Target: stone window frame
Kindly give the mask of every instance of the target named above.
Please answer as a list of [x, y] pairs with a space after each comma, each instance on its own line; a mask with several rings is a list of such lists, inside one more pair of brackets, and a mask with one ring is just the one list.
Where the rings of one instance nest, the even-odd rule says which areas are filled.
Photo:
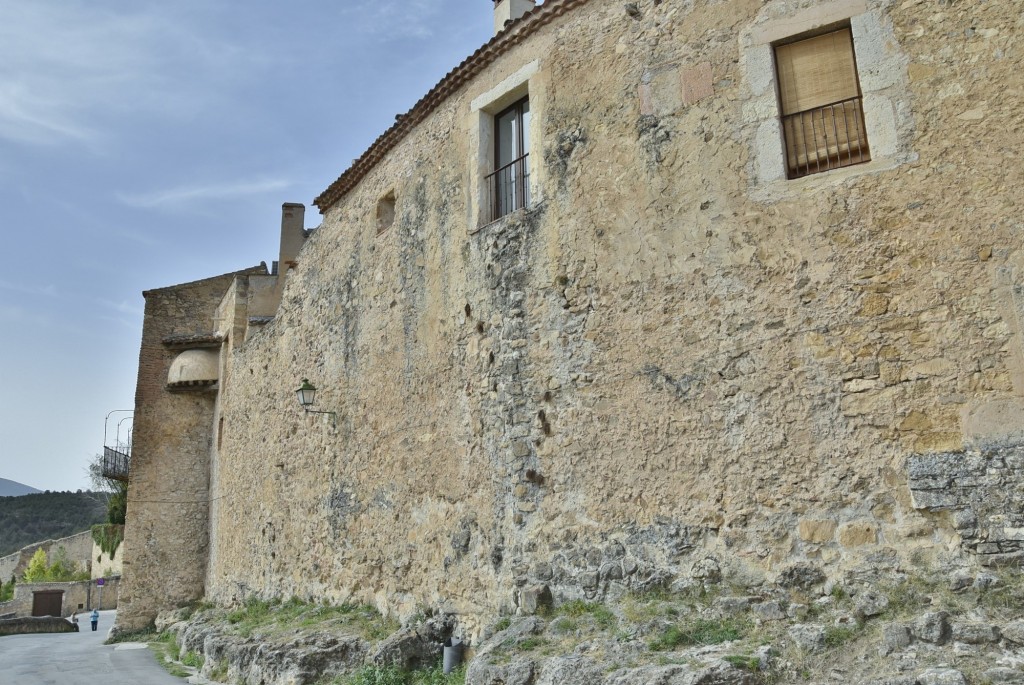
[[[469, 171], [469, 232], [474, 233], [486, 226], [497, 223], [526, 210], [530, 206], [535, 206], [542, 201], [542, 166], [538, 161], [543, 157], [540, 130], [540, 103], [542, 99], [537, 78], [540, 68], [540, 60], [534, 60], [520, 68], [492, 88], [472, 99], [470, 104], [469, 125], [471, 159]], [[495, 116], [517, 102], [528, 97], [530, 102], [529, 155], [531, 163], [528, 186], [529, 205], [493, 220], [489, 220], [488, 211], [490, 199], [485, 179], [494, 169], [495, 143]]]
[[[744, 136], [751, 149], [748, 171], [753, 199], [765, 202], [787, 199], [811, 189], [840, 185], [853, 177], [885, 171], [918, 159], [912, 148], [913, 126], [907, 68], [909, 59], [898, 48], [891, 22], [884, 10], [885, 0], [834, 0], [795, 10], [783, 0], [770, 0], [762, 9], [757, 19], [740, 34], [741, 65], [749, 96], [743, 110]], [[871, 147], [872, 161], [794, 179], [788, 179], [782, 130], [774, 47], [795, 38], [814, 35], [841, 24], [850, 26], [863, 101], [866, 134]]]

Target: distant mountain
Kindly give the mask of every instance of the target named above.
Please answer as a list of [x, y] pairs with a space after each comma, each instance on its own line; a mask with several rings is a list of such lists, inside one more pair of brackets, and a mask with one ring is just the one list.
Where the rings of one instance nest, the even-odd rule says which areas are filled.
[[62, 538], [90, 529], [93, 524], [105, 522], [107, 516], [105, 498], [97, 493], [84, 492], [74, 493], [47, 492], [10, 497], [0, 497], [0, 556], [5, 556], [33, 543]]
[[18, 496], [42, 492], [37, 489], [11, 480], [0, 478], [0, 497]]

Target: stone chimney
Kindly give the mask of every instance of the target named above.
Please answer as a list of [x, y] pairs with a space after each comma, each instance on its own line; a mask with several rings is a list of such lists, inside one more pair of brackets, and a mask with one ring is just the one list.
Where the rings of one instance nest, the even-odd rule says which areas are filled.
[[518, 19], [528, 12], [533, 10], [536, 6], [535, 0], [494, 0], [495, 15], [494, 16], [494, 31], [495, 35], [501, 32], [507, 23]]
[[279, 261], [279, 271], [282, 276], [293, 266], [300, 250], [305, 242], [306, 236], [304, 226], [304, 219], [305, 205], [297, 203], [283, 203], [282, 210]]

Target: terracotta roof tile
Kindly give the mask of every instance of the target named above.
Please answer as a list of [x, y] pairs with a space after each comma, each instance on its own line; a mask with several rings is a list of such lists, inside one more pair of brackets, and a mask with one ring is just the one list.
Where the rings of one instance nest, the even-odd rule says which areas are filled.
[[406, 113], [396, 117], [396, 122], [388, 129], [335, 181], [312, 202], [324, 213], [350, 190], [391, 150], [417, 125], [421, 122], [452, 94], [478, 73], [510, 49], [521, 42], [558, 17], [584, 4], [589, 0], [549, 0], [510, 23], [489, 41], [453, 69]]

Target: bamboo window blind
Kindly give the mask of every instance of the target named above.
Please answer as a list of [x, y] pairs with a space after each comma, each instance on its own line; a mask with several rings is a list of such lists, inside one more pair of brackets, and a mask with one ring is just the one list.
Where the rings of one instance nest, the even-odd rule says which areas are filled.
[[787, 165], [790, 179], [870, 160], [851, 32], [848, 27], [819, 36], [776, 47], [775, 51], [783, 129], [786, 145]]

